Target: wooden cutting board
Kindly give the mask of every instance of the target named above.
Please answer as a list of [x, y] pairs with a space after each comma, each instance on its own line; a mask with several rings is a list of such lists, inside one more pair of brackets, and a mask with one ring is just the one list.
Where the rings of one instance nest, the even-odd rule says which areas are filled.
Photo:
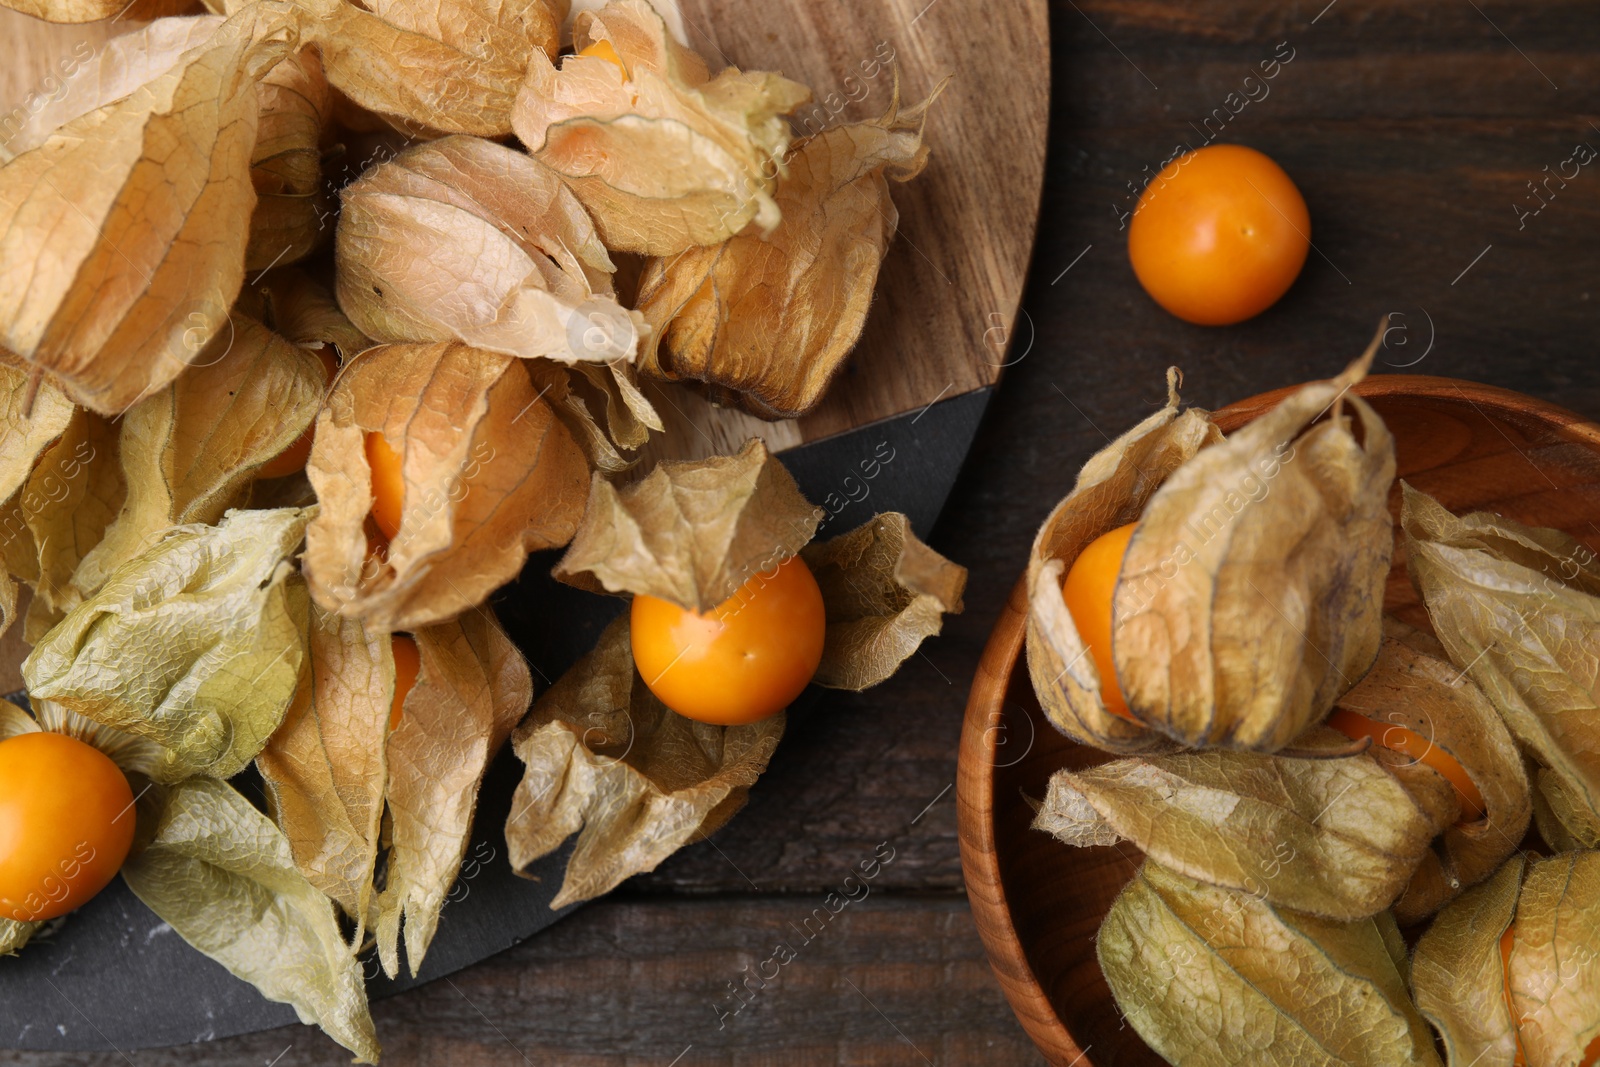
[[[1044, 0], [991, 5], [972, 0], [683, 0], [682, 36], [712, 64], [778, 70], [813, 87], [814, 100], [794, 116], [800, 133], [875, 116], [887, 109], [898, 73], [902, 99], [915, 103], [948, 75], [952, 79], [927, 120], [930, 164], [917, 179], [892, 189], [900, 218], [861, 341], [820, 407], [802, 419], [771, 423], [712, 405], [688, 389], [646, 386], [669, 431], [651, 453], [686, 458], [735, 450], [754, 434], [778, 452], [991, 387], [1005, 365], [1038, 217], [1048, 119], [1049, 61], [1047, 11]], [[20, 110], [60, 89], [60, 72], [111, 37], [144, 24], [131, 20], [81, 25], [52, 25], [0, 7], [0, 138], [20, 119]], [[19, 635], [0, 637], [0, 693], [21, 688]]]

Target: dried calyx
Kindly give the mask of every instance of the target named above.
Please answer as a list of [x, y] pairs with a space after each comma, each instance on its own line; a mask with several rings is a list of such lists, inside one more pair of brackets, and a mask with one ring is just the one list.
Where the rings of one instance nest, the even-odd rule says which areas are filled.
[[[1340, 376], [1303, 387], [1225, 440], [1203, 411], [1179, 411], [1175, 379], [1169, 374], [1169, 404], [1096, 455], [1084, 467], [1073, 491], [1048, 518], [1035, 541], [1029, 567], [1028, 665], [1037, 693], [1052, 723], [1079, 741], [1115, 752], [1157, 752], [1178, 747], [1222, 747], [1273, 753], [1329, 714], [1336, 699], [1365, 674], [1378, 653], [1383, 585], [1393, 548], [1386, 497], [1394, 472], [1393, 440], [1375, 412], [1349, 389], [1366, 375], [1374, 347]], [[1064, 573], [1085, 547], [1103, 533], [1136, 521], [1112, 591], [1109, 629], [1116, 677], [1129, 714], [1115, 714], [1107, 704], [1104, 681], [1061, 591]]]

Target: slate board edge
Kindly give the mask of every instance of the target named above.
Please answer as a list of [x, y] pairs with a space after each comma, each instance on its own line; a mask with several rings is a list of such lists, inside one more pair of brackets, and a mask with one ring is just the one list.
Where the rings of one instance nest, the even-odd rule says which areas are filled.
[[[120, 1051], [194, 1043], [282, 1026], [297, 1021], [293, 1008], [265, 1000], [250, 986], [189, 947], [143, 906], [119, 878], [90, 905], [13, 957], [0, 959], [0, 1047], [42, 1051]], [[780, 455], [807, 497], [830, 511], [819, 535], [827, 538], [850, 530], [881, 510], [907, 512], [918, 535], [926, 537], [940, 514], [995, 389], [990, 386], [786, 451]], [[528, 870], [537, 880], [516, 877], [505, 862], [502, 828], [521, 766], [508, 750], [502, 752], [487, 777], [464, 872], [442, 914], [440, 928], [420, 975], [390, 982], [369, 962], [369, 990], [374, 1001], [442, 977], [520, 943], [573, 910], [549, 911], [574, 841]], [[553, 553], [531, 561], [521, 580], [495, 597], [501, 616], [515, 616], [520, 606], [533, 618], [561, 618], [561, 627], [540, 636], [506, 623], [519, 644], [540, 650], [539, 673], [553, 678], [588, 647], [622, 602], [556, 586], [547, 576]], [[582, 598], [555, 611], [543, 598]], [[564, 640], [568, 647], [552, 657], [550, 639]]]

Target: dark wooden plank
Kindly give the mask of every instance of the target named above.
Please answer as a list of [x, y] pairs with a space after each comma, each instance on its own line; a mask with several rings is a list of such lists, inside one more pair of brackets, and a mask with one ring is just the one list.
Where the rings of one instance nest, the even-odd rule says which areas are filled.
[[[633, 1064], [721, 1067], [787, 1064], [867, 1064], [912, 1067], [938, 1064], [1036, 1065], [1039, 1055], [1018, 1029], [990, 976], [965, 900], [959, 896], [897, 898], [873, 891], [826, 921], [812, 916], [824, 904], [821, 895], [666, 901], [615, 898], [586, 909], [524, 944], [458, 975], [374, 1007], [387, 1064], [442, 1064], [492, 1067], [555, 1063], [567, 1067]], [[0, 1064], [12, 1067], [174, 1067], [203, 1064], [218, 1067], [334, 1067], [348, 1063], [348, 1054], [312, 1028], [298, 1026], [205, 1044], [121, 1054], [0, 1053]], [[728, 985], [753, 974], [777, 972], [763, 987], [751, 978], [738, 1013]], [[767, 964], [780, 940], [795, 950], [787, 964]]]

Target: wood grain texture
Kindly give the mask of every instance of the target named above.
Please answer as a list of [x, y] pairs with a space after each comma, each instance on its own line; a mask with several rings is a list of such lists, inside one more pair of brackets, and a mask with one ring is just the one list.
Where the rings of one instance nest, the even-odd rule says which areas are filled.
[[[529, 941], [466, 972], [374, 1007], [375, 1022], [385, 1041], [384, 1063], [487, 1067], [641, 1065], [687, 1067], [748, 1067], [783, 1064], [849, 1064], [906, 1067], [1037, 1062], [1036, 1053], [1009, 1019], [960, 896], [881, 899], [874, 892], [824, 923], [812, 916], [824, 904], [820, 896], [661, 901], [612, 899], [595, 904]], [[0, 1051], [0, 1065], [73, 1064], [79, 1067], [169, 1067], [223, 1064], [287, 1067], [341, 1067], [350, 1056], [314, 1028], [295, 1026], [239, 1038], [169, 1049], [50, 1056]], [[794, 949], [794, 957], [781, 966], [767, 963], [780, 941]], [[86, 1025], [63, 1004], [63, 1024]], [[744, 1008], [740, 1011], [728, 983], [739, 983]], [[92, 1024], [94, 1007], [79, 1005]]]
[[[1019, 1019], [1053, 1065], [1162, 1064], [1122, 1022], [1095, 958], [1094, 933], [1141, 857], [1130, 844], [1075, 850], [1030, 827], [1034, 811], [1024, 797], [1043, 797], [1050, 776], [1061, 767], [1080, 768], [1113, 758], [1055, 732], [1034, 697], [1023, 653], [1026, 622], [1026, 589], [1019, 579], [978, 665], [966, 710], [959, 763], [957, 798], [963, 865], [974, 916], [996, 974]], [[1600, 427], [1575, 413], [1508, 390], [1438, 377], [1389, 374], [1360, 383], [1353, 391], [1370, 399], [1395, 436], [1397, 476], [1455, 511], [1488, 510], [1529, 524], [1561, 528], [1591, 547], [1600, 546]], [[1426, 629], [1428, 619], [1406, 575], [1403, 551], [1397, 551], [1387, 585], [1384, 609]], [[1273, 407], [1292, 390], [1280, 389], [1219, 410], [1214, 417], [1229, 433]], [[1398, 481], [1390, 496], [1397, 546], [1400, 491]], [[1019, 760], [1016, 741], [1031, 741]]]
[[[797, 0], [683, 0], [682, 9], [689, 42], [715, 66], [778, 70], [813, 87], [815, 101], [794, 116], [800, 134], [883, 114], [898, 86], [903, 102], [921, 101], [947, 75], [953, 79], [927, 120], [931, 165], [912, 183], [893, 183], [900, 228], [882, 267], [875, 300], [859, 345], [822, 404], [801, 420], [767, 423], [733, 410], [718, 409], [684, 388], [651, 386], [650, 393], [670, 432], [649, 454], [682, 458], [736, 450], [750, 436], [762, 436], [776, 451], [923, 406], [997, 381], [1028, 268], [1041, 191], [1049, 101], [1049, 51], [1046, 6], [1042, 0], [1014, 3], [977, 38], [964, 3], [904, 0], [822, 5]], [[80, 49], [142, 24], [52, 26], [0, 8], [0, 43], [9, 62], [0, 68], [0, 113], [26, 107], [31, 95], [55, 92], [57, 66]]]

